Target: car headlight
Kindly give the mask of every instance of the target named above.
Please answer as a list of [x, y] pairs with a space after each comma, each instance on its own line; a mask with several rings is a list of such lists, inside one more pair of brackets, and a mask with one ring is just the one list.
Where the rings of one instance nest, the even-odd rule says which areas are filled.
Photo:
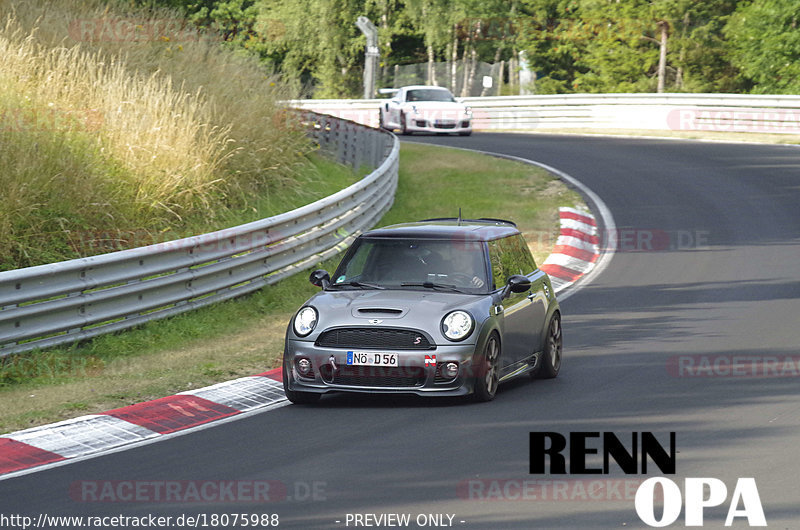
[[471, 333], [474, 327], [474, 320], [470, 314], [465, 311], [457, 310], [449, 313], [442, 319], [441, 328], [444, 335], [448, 340], [455, 341], [461, 341], [468, 337]]
[[469, 107], [465, 107], [464, 110], [464, 115], [470, 117], [472, 116], [472, 109]]
[[318, 314], [315, 308], [310, 306], [306, 306], [299, 311], [295, 317], [294, 322], [294, 330], [297, 336], [303, 337], [306, 336], [312, 332], [316, 326], [318, 319]]

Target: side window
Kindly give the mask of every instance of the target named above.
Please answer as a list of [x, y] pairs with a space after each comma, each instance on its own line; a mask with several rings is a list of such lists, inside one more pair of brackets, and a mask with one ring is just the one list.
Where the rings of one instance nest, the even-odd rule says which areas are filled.
[[528, 246], [521, 234], [519, 234], [515, 236], [514, 235], [516, 260], [515, 260], [522, 271], [519, 274], [527, 275], [533, 272], [537, 268]]
[[493, 290], [504, 287], [509, 277], [516, 274], [527, 275], [533, 272], [536, 268], [535, 262], [522, 236], [520, 234], [488, 242], [492, 272]]
[[492, 277], [492, 291], [501, 288], [506, 284], [508, 276], [512, 275], [513, 265], [510, 261], [510, 255], [508, 242], [508, 238], [504, 238], [488, 242]]

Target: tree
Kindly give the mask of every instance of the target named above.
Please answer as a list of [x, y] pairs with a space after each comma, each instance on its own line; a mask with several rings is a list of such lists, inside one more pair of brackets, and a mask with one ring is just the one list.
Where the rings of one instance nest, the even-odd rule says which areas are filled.
[[[580, 8], [581, 21], [584, 35], [592, 35], [583, 60], [588, 72], [576, 76], [577, 88], [590, 92], [632, 92], [657, 91], [659, 84], [665, 87], [666, 64], [671, 24], [667, 13], [674, 2], [670, 0], [620, 0], [582, 0]], [[662, 75], [660, 84], [657, 77], [660, 71]]]
[[349, 97], [359, 92], [364, 53], [365, 39], [355, 25], [358, 15], [366, 15], [364, 2], [357, 0], [271, 0], [257, 4], [258, 12], [255, 29], [262, 38], [266, 52], [276, 55], [286, 80], [298, 85], [312, 77], [315, 85], [315, 96], [325, 98]]
[[670, 63], [675, 67], [674, 89], [679, 91], [694, 92], [740, 92], [747, 89], [747, 83], [741, 76], [738, 68], [731, 64], [728, 54], [722, 30], [739, 2], [735, 0], [707, 0], [700, 2], [686, 0], [678, 5], [674, 13]]
[[751, 3], [742, 4], [731, 17], [724, 29], [724, 33], [727, 38], [732, 63], [739, 67], [744, 75], [754, 83], [753, 92], [760, 93], [795, 94], [800, 93], [800, 31], [798, 27], [800, 16], [796, 0], [756, 0]]
[[743, 87], [737, 70], [727, 59], [720, 30], [736, 6], [736, 0], [709, 0], [702, 2], [686, 0], [526, 0], [524, 4], [531, 19], [523, 36], [525, 47], [542, 76], [537, 87], [539, 92], [635, 92], [648, 91], [723, 90], [734, 91]]
[[579, 2], [575, 0], [520, 0], [520, 12], [515, 18], [516, 45], [521, 49], [525, 50], [531, 66], [537, 72], [536, 91], [541, 94], [572, 92], [577, 88], [576, 77], [588, 71], [581, 61], [585, 55], [589, 40], [579, 16]]

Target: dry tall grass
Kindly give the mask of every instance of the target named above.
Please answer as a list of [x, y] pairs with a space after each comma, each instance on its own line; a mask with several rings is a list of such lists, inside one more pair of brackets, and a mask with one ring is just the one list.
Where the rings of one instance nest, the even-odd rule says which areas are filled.
[[193, 220], [210, 221], [227, 208], [245, 208], [253, 195], [293, 186], [298, 168], [306, 163], [309, 146], [302, 132], [288, 125], [277, 101], [291, 95], [253, 60], [224, 47], [214, 36], [193, 32], [177, 15], [165, 10], [135, 10], [123, 3], [110, 5], [100, 0], [30, 0], [0, 3], [0, 116], [0, 268], [9, 268], [72, 256], [75, 234], [113, 229], [157, 232], [184, 226]]

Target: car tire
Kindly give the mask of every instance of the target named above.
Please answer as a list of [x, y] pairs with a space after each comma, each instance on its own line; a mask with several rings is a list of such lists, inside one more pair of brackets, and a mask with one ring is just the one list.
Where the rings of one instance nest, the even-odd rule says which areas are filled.
[[458, 132], [459, 136], [470, 136], [472, 133], [472, 131], [465, 131], [461, 132]]
[[404, 113], [400, 113], [400, 126], [401, 134], [404, 135], [411, 135], [410, 131], [408, 131], [406, 123], [406, 117]]
[[283, 373], [283, 385], [285, 394], [288, 400], [294, 404], [312, 404], [318, 402], [322, 394], [289, 390], [288, 381], [288, 372], [284, 364]]
[[379, 108], [379, 128], [383, 130], [390, 130], [386, 127], [385, 122], [385, 116], [383, 108]]
[[472, 366], [475, 371], [474, 390], [473, 396], [475, 401], [482, 402], [491, 401], [495, 397], [499, 383], [499, 379], [501, 346], [499, 338], [497, 334], [493, 332], [488, 338], [481, 355], [477, 356]]
[[538, 379], [551, 379], [556, 377], [559, 373], [561, 365], [563, 348], [563, 338], [560, 313], [556, 312], [551, 318], [548, 326], [543, 349], [540, 359], [540, 364], [534, 376]]

